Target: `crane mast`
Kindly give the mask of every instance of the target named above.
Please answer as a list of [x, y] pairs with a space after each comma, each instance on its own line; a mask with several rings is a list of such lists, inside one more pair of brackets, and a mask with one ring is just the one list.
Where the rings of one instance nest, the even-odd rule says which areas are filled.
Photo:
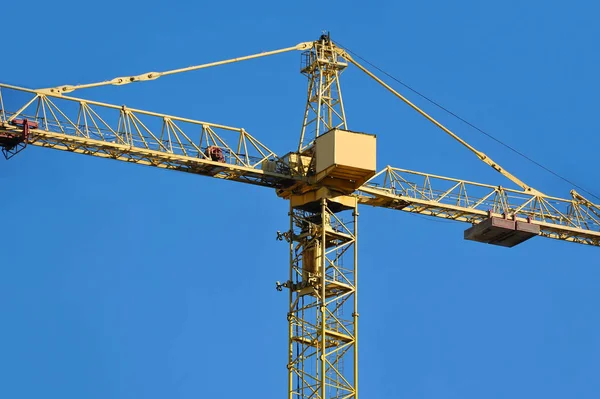
[[287, 159], [300, 166], [294, 171], [307, 179], [309, 184], [297, 185], [294, 191], [288, 191], [290, 203], [290, 229], [282, 236], [288, 241], [290, 254], [289, 280], [282, 284], [278, 283], [278, 289], [287, 288], [289, 293], [288, 330], [289, 334], [288, 375], [288, 398], [358, 398], [358, 349], [357, 344], [358, 322], [357, 294], [358, 276], [357, 240], [358, 204], [356, 197], [352, 197], [341, 187], [324, 183], [323, 178], [327, 172], [318, 164], [317, 147], [323, 151], [316, 141], [322, 136], [335, 134], [337, 129], [346, 130], [347, 126], [339, 77], [348, 64], [337, 52], [334, 44], [327, 35], [322, 35], [312, 48], [302, 53], [301, 73], [308, 78], [307, 99], [297, 154], [288, 154]]
[[280, 236], [289, 242], [290, 258], [289, 280], [282, 284], [278, 284], [278, 289], [288, 288], [290, 305], [287, 318], [289, 330], [288, 378], [288, 398], [356, 398], [358, 390], [358, 352], [357, 341], [358, 327], [357, 290], [358, 282], [357, 245], [358, 241], [357, 228], [358, 214], [356, 197], [347, 197], [323, 198], [304, 204], [290, 207], [290, 229]]
[[[529, 186], [420, 109], [356, 61], [325, 34], [319, 40], [268, 52], [163, 72], [152, 72], [100, 82], [34, 90], [0, 83], [0, 148], [7, 159], [31, 145], [179, 171], [271, 188], [280, 197], [289, 201], [289, 228], [276, 236], [289, 245], [289, 271], [286, 281], [276, 283], [277, 290], [288, 290], [288, 399], [358, 399], [358, 205], [362, 204], [469, 223], [473, 226], [464, 232], [466, 239], [510, 247], [536, 236], [600, 247], [600, 207], [573, 190], [569, 199], [548, 196]], [[297, 150], [280, 157], [244, 129], [235, 127], [66, 96], [74, 90], [155, 80], [159, 77], [294, 51], [302, 51], [301, 73], [308, 78], [306, 105]], [[376, 172], [376, 140], [374, 135], [348, 131], [339, 76], [352, 63], [521, 189], [513, 189], [391, 167]]]

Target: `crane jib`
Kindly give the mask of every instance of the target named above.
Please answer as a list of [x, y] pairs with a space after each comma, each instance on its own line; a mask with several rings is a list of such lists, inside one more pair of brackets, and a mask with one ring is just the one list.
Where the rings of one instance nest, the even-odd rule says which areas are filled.
[[[64, 96], [41, 94], [33, 90], [0, 84], [0, 102], [3, 106], [0, 112], [0, 145], [5, 156], [10, 158], [29, 145], [46, 147], [192, 173], [257, 185], [276, 188], [280, 197], [288, 198], [294, 193], [310, 192], [319, 186], [314, 177], [311, 185], [308, 176], [314, 154], [292, 153], [281, 158], [243, 129]], [[477, 224], [486, 220], [489, 209], [499, 217], [510, 215], [541, 225], [540, 236], [593, 245], [600, 245], [600, 211], [598, 207], [572, 191], [573, 199], [569, 200], [472, 182], [388, 167], [377, 174], [356, 191], [360, 203]], [[357, 179], [360, 175], [344, 172], [343, 168], [337, 167], [338, 190], [353, 192], [357, 186], [344, 185], [343, 179]], [[392, 187], [402, 200], [389, 201]], [[21, 98], [22, 102], [5, 104], [5, 98]], [[17, 111], [8, 113], [6, 105]], [[333, 136], [322, 135], [323, 140]]]

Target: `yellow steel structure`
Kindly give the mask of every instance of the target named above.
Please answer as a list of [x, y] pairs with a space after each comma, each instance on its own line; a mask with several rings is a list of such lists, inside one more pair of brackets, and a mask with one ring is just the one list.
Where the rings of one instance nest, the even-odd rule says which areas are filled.
[[342, 196], [331, 198], [324, 192], [318, 201], [291, 201], [290, 218], [290, 229], [279, 236], [288, 240], [290, 247], [290, 279], [283, 284], [277, 283], [278, 289], [287, 288], [289, 292], [289, 313], [288, 398], [356, 398], [358, 387], [358, 358], [357, 335], [358, 326], [357, 297], [357, 231], [358, 205], [356, 197]]
[[106, 81], [85, 84], [73, 85], [64, 85], [57, 87], [44, 89], [40, 89], [41, 93], [56, 94], [70, 93], [76, 90], [110, 85], [114, 85], [118, 86], [143, 81], [155, 80], [161, 77], [179, 73], [188, 72], [228, 64], [253, 59], [287, 52], [297, 50], [306, 50], [313, 47], [313, 42], [304, 42], [291, 47], [245, 56], [204, 64], [171, 70], [160, 72], [148, 72], [134, 76], [119, 77]]
[[335, 128], [348, 129], [343, 105], [341, 89], [339, 78], [341, 73], [348, 65], [347, 61], [338, 53], [337, 48], [328, 37], [322, 37], [319, 41], [315, 42], [313, 46], [302, 54], [302, 65], [301, 72], [308, 77], [308, 85], [307, 102], [302, 126], [298, 152], [302, 153], [305, 149], [309, 148], [315, 138], [328, 131]]
[[[0, 83], [0, 146], [7, 157], [13, 155], [28, 144], [274, 188], [278, 196], [290, 201], [290, 229], [277, 235], [289, 243], [289, 280], [276, 284], [279, 290], [287, 289], [289, 294], [288, 399], [358, 398], [358, 256], [358, 205], [363, 204], [465, 222], [475, 225], [494, 218], [529, 224], [539, 236], [600, 247], [600, 207], [573, 190], [569, 199], [547, 196], [529, 186], [430, 116], [361, 65], [325, 35], [318, 40], [268, 52], [169, 71], [118, 78], [103, 82], [34, 90]], [[308, 77], [307, 102], [297, 150], [280, 157], [243, 129], [72, 97], [64, 94], [80, 89], [153, 80], [163, 76], [293, 51], [303, 51], [301, 72]], [[396, 168], [389, 166], [375, 174], [375, 137], [348, 132], [339, 78], [349, 63], [353, 64], [472, 152], [481, 160], [514, 183], [520, 189], [512, 189]]]

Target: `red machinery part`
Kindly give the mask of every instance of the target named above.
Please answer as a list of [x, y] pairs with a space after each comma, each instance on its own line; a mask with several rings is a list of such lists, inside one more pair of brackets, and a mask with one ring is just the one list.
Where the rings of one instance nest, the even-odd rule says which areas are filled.
[[225, 163], [225, 158], [223, 152], [221, 148], [216, 146], [211, 146], [207, 147], [206, 152], [207, 156], [213, 161], [218, 162]]
[[37, 129], [39, 125], [37, 122], [28, 121], [27, 119], [16, 119], [9, 122], [10, 125], [17, 127], [21, 127], [23, 131], [7, 130], [0, 130], [0, 146], [6, 159], [9, 159], [24, 149], [27, 145], [30, 135], [30, 129]]

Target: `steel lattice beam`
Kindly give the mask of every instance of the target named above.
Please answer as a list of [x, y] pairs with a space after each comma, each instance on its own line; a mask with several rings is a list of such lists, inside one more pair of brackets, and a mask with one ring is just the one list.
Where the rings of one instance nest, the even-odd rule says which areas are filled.
[[357, 191], [359, 202], [363, 204], [476, 224], [492, 216], [508, 217], [523, 221], [529, 221], [540, 226], [541, 236], [584, 244], [600, 246], [600, 208], [573, 191], [571, 200], [511, 189], [396, 168], [387, 166]]
[[[265, 186], [279, 188], [291, 184], [289, 172], [276, 154], [243, 129], [212, 123], [162, 114], [76, 98], [42, 93], [38, 91], [0, 84], [0, 101], [4, 104], [8, 100], [21, 99], [13, 112], [7, 112], [3, 105], [0, 111], [0, 131], [6, 134], [19, 134], [19, 128], [10, 122], [19, 119], [26, 119], [39, 125], [36, 129], [30, 129], [28, 144], [117, 160], [175, 170]], [[263, 163], [270, 163], [274, 166], [269, 171], [263, 170]]]
[[[356, 198], [347, 198], [345, 207], [332, 209], [330, 200], [324, 199], [309, 205], [312, 209], [308, 211], [305, 206], [290, 209], [290, 230], [284, 235], [290, 246], [290, 279], [281, 286], [289, 289], [289, 356], [288, 365], [289, 399], [329, 398], [336, 399], [357, 397], [358, 382], [357, 367], [357, 333], [358, 323], [357, 300], [357, 205]], [[342, 221], [343, 216], [349, 217], [349, 221]]]

